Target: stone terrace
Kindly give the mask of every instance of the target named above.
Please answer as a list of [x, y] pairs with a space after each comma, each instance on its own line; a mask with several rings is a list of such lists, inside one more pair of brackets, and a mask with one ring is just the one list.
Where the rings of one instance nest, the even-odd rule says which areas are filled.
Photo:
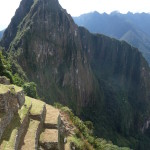
[[[24, 95], [23, 89], [17, 86], [13, 85], [9, 85], [8, 79], [4, 77], [3, 77], [1, 78], [0, 79], [0, 83], [4, 83], [2, 84], [0, 84], [0, 150], [64, 150], [64, 136], [62, 131], [62, 127], [61, 127], [63, 124], [61, 119], [59, 110], [50, 105], [48, 105], [43, 102], [39, 100], [28, 97]], [[67, 150], [71, 149], [67, 148]], [[3, 85], [6, 83], [8, 84]]]

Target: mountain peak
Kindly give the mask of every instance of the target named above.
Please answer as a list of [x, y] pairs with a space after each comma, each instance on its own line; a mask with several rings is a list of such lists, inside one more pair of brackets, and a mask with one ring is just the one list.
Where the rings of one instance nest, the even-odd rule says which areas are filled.
[[121, 13], [118, 11], [114, 11], [110, 13], [112, 14], [110, 15], [117, 15]]

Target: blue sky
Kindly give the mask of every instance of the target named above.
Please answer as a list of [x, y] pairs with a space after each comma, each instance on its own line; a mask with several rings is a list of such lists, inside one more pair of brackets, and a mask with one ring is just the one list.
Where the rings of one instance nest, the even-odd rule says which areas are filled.
[[[126, 13], [129, 11], [136, 13], [134, 12], [150, 12], [150, 0], [59, 0], [59, 1], [63, 8], [65, 8], [69, 14], [70, 13], [73, 16], [78, 16], [81, 14], [93, 11], [97, 11], [101, 13], [105, 12], [108, 13], [112, 12], [113, 11], [118, 11], [122, 13]], [[21, 0], [0, 0], [0, 30], [1, 30], [7, 27], [12, 17], [15, 13], [15, 11], [18, 7]]]

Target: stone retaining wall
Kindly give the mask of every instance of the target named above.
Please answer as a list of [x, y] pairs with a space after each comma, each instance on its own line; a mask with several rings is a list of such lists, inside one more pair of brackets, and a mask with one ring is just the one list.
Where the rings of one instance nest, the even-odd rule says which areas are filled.
[[37, 149], [38, 148], [39, 138], [43, 128], [44, 120], [45, 122], [46, 112], [46, 105], [44, 105], [43, 110], [40, 116], [39, 115], [40, 121], [39, 119], [40, 123], [37, 130], [36, 129], [37, 133], [36, 131], [36, 135], [35, 138], [36, 136], [35, 141], [35, 149]]
[[9, 85], [10, 83], [10, 79], [8, 79], [8, 78], [4, 76], [0, 76], [0, 84]]
[[38, 148], [38, 145], [39, 139], [42, 129], [41, 121], [36, 131], [35, 136], [35, 150], [39, 149]]
[[0, 94], [0, 112], [2, 113], [6, 113], [10, 111], [11, 109], [13, 112], [17, 112], [19, 108], [21, 108], [23, 105], [25, 101], [25, 99], [24, 92], [22, 91], [16, 93], [12, 93], [9, 89], [7, 93]]
[[7, 93], [1, 94], [0, 95], [0, 116], [1, 114], [0, 119], [0, 140], [1, 138], [3, 133], [8, 124], [10, 123], [14, 115], [14, 112], [15, 114], [18, 110], [18, 102], [16, 97], [14, 96], [16, 95], [11, 94], [9, 90]]
[[3, 114], [5, 115], [0, 119], [0, 140], [4, 131], [11, 121], [14, 116], [14, 113], [11, 111], [10, 110], [7, 114]]
[[21, 140], [22, 140], [25, 135], [27, 128], [29, 124], [29, 112], [32, 106], [33, 105], [31, 105], [28, 111], [28, 112], [20, 126], [16, 137], [15, 144], [15, 150], [18, 150], [18, 148], [20, 145]]
[[64, 140], [66, 135], [65, 131], [65, 127], [61, 118], [59, 114], [58, 119], [58, 146], [59, 150], [64, 150], [65, 149], [64, 146]]
[[42, 131], [44, 122], [45, 121], [46, 113], [46, 105], [44, 105], [43, 110], [40, 115], [30, 115], [30, 118], [34, 119], [32, 120], [36, 120], [40, 121], [40, 123], [37, 129], [35, 135], [36, 133], [35, 138], [36, 136], [35, 141], [35, 149], [38, 149], [38, 144], [40, 135]]
[[25, 102], [25, 97], [23, 89], [22, 91], [17, 92], [16, 94], [18, 101], [20, 109], [22, 106], [23, 106]]

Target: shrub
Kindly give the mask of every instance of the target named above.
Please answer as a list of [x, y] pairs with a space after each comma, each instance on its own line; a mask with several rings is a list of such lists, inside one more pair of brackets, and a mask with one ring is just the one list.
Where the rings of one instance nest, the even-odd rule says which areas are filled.
[[33, 98], [37, 98], [38, 96], [37, 95], [36, 84], [33, 82], [27, 82], [29, 83], [25, 83], [23, 86], [23, 90], [24, 89], [26, 95], [32, 97]]
[[91, 121], [86, 121], [84, 122], [78, 117], [73, 114], [72, 110], [67, 107], [63, 107], [61, 104], [57, 103], [55, 103], [55, 107], [59, 108], [60, 109], [67, 114], [72, 122], [76, 128], [74, 131], [75, 135], [69, 138], [69, 140], [74, 147], [78, 150], [85, 150], [83, 149], [90, 150], [109, 150], [129, 150], [129, 148], [122, 148], [112, 144], [112, 142], [109, 142], [101, 138], [97, 138], [93, 136], [93, 132], [90, 132], [94, 129], [93, 124]]
[[90, 121], [85, 121], [84, 123], [89, 130], [93, 132], [94, 127], [92, 122]]
[[17, 73], [13, 75], [13, 82], [15, 85], [22, 86], [23, 85], [25, 81], [24, 81]]
[[81, 139], [80, 139], [75, 136], [73, 136], [69, 138], [70, 144], [71, 142], [71, 147], [75, 147], [75, 149], [79, 150], [83, 150], [84, 148], [84, 144]]

